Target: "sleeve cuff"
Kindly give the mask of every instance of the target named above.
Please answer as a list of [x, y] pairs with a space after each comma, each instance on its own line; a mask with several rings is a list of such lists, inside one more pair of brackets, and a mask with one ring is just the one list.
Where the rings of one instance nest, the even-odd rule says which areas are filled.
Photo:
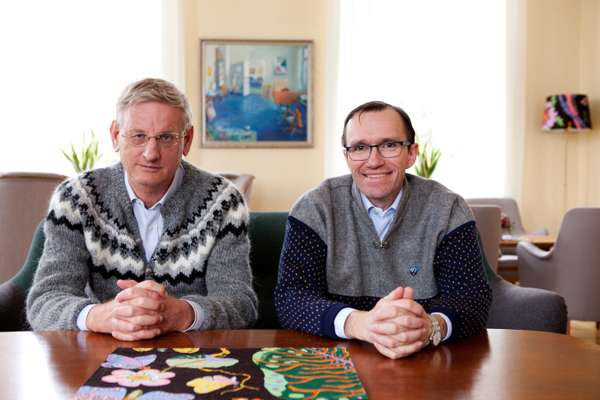
[[79, 314], [76, 321], [77, 327], [80, 331], [87, 331], [89, 330], [87, 326], [87, 317], [92, 308], [96, 305], [93, 304], [89, 304], [82, 309]]
[[336, 317], [341, 310], [348, 307], [347, 305], [338, 303], [334, 303], [322, 314], [320, 324], [321, 322], [321, 335], [334, 339], [340, 339], [341, 337], [337, 336], [335, 327], [334, 322]]
[[186, 332], [190, 331], [199, 330], [203, 321], [204, 318], [202, 309], [199, 304], [196, 303], [192, 301], [185, 299], [184, 299], [192, 308], [194, 312], [194, 320], [190, 326], [186, 329], [181, 332]]
[[444, 314], [440, 312], [432, 312], [431, 315], [438, 315], [444, 319], [446, 323], [447, 331], [446, 335], [443, 339], [442, 337], [442, 341], [445, 341], [451, 336], [452, 332], [452, 324], [450, 319]]
[[334, 326], [335, 334], [339, 337], [344, 339], [348, 339], [348, 337], [345, 333], [345, 323], [347, 319], [351, 312], [355, 311], [355, 309], [347, 307], [340, 310], [337, 314], [334, 320]]

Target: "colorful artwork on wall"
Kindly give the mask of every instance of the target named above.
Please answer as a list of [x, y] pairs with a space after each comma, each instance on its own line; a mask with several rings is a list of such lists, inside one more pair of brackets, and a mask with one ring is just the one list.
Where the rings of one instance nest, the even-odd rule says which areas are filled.
[[367, 399], [367, 395], [359, 379], [347, 349], [341, 348], [257, 348], [253, 349], [205, 348], [120, 348], [108, 356], [100, 367], [77, 392], [75, 399], [123, 400], [128, 399], [151, 400], [234, 399], [337, 399], [358, 400]]
[[206, 147], [305, 147], [312, 146], [312, 121], [313, 117], [311, 80], [312, 50], [312, 41], [207, 40], [203, 39], [201, 43], [201, 129], [202, 145]]

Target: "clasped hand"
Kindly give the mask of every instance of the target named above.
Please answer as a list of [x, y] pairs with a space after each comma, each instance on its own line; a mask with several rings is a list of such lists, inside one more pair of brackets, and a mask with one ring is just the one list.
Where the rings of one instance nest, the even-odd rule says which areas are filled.
[[413, 289], [409, 287], [398, 287], [379, 301], [371, 311], [353, 311], [346, 320], [345, 329], [346, 333], [349, 337], [367, 341], [373, 344], [379, 352], [388, 357], [394, 359], [410, 355], [420, 350], [424, 345], [431, 331], [431, 322], [422, 306], [413, 299]]
[[86, 322], [89, 330], [99, 332], [110, 333], [115, 339], [130, 341], [152, 338], [164, 333], [184, 330], [191, 325], [194, 319], [194, 313], [192, 308], [186, 301], [172, 297], [167, 292], [164, 286], [154, 281], [148, 280], [139, 283], [133, 280], [118, 280], [117, 285], [121, 290], [113, 300], [95, 306], [91, 309]]

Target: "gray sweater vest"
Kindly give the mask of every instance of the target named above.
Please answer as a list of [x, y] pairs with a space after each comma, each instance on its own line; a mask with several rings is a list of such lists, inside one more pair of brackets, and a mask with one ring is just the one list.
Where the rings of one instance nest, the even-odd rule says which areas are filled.
[[291, 215], [306, 224], [318, 234], [327, 247], [327, 285], [329, 293], [350, 296], [366, 296], [383, 297], [399, 286], [409, 286], [415, 289], [415, 299], [433, 298], [438, 292], [434, 277], [433, 263], [437, 247], [447, 233], [474, 219], [468, 205], [461, 197], [434, 181], [407, 174], [404, 183], [403, 195], [394, 219], [384, 239], [380, 240], [361, 200], [359, 192], [350, 175], [328, 179], [315, 189], [305, 194], [293, 207]]

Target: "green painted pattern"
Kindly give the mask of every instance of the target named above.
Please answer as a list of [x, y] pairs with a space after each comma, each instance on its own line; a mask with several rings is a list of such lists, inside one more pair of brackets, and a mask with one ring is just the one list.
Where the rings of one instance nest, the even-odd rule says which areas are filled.
[[327, 399], [346, 400], [360, 400], [367, 399], [367, 395], [359, 379], [347, 349], [341, 348], [264, 348], [253, 355], [253, 362], [260, 368], [264, 375], [264, 386], [272, 395], [282, 399], [301, 400], [308, 399], [323, 400]]

